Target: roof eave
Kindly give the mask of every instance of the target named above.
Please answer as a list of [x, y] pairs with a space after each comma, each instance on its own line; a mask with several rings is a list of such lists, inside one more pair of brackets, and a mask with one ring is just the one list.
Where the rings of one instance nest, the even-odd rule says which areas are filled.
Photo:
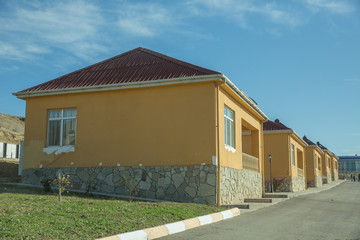
[[310, 146], [294, 131], [295, 130], [289, 129], [287, 130], [267, 130], [262, 132], [265, 134], [271, 134], [282, 133], [286, 133], [294, 135], [298, 140], [300, 142], [306, 147], [306, 146]]
[[178, 84], [187, 83], [193, 83], [222, 80], [221, 79], [222, 74], [215, 74], [211, 75], [206, 75], [187, 77], [175, 78], [155, 80], [148, 81], [127, 83], [114, 84], [91, 86], [81, 87], [46, 90], [30, 92], [18, 92], [12, 94], [20, 99], [24, 99], [34, 97], [53, 95], [65, 94], [78, 93], [91, 92], [104, 91], [115, 90], [136, 88], [147, 87], [153, 87], [158, 86]]
[[237, 95], [257, 113], [262, 117], [265, 122], [266, 120], [267, 122], [268, 118], [260, 109], [254, 101], [250, 98], [241, 90], [237, 88], [235, 84], [230, 81], [223, 73], [222, 75], [222, 79], [225, 84]]
[[318, 146], [316, 144], [312, 145], [309, 145], [308, 143], [308, 147], [313, 147], [320, 151], [323, 155], [324, 154], [323, 150]]

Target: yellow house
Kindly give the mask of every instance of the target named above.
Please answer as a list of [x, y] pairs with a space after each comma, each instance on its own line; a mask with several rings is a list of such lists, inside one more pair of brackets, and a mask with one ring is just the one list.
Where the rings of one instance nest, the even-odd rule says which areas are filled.
[[270, 184], [271, 180], [270, 175], [270, 163], [269, 156], [271, 155], [272, 162], [271, 166], [274, 189], [276, 191], [287, 191], [296, 192], [305, 190], [306, 186], [306, 181], [305, 154], [304, 152], [307, 145], [304, 141], [295, 131], [281, 123], [277, 118], [274, 122], [270, 121], [265, 122], [263, 126], [264, 134], [264, 172], [266, 183], [266, 191], [270, 191]]
[[[242, 202], [244, 198], [262, 197], [263, 181], [263, 142], [262, 125], [267, 118], [254, 101], [241, 91], [224, 74], [187, 63], [144, 48], [137, 48], [130, 51], [31, 88], [15, 93], [18, 98], [26, 100], [26, 118], [23, 169], [22, 182], [38, 185], [43, 177], [53, 176], [59, 171], [71, 174], [73, 185], [76, 189], [123, 195], [129, 194], [127, 183], [135, 180], [139, 189], [137, 196], [146, 198], [212, 204], [230, 204]], [[249, 142], [243, 142], [242, 131], [250, 134]]]
[[332, 179], [333, 181], [337, 181], [338, 179], [338, 158], [339, 160], [338, 156], [336, 156], [333, 152], [332, 154], [332, 160], [331, 169]]
[[324, 154], [320, 147], [310, 140], [305, 136], [304, 135], [303, 139], [307, 144], [308, 145], [305, 149], [306, 171], [307, 187], [319, 187], [323, 185], [322, 180], [322, 157]]
[[321, 148], [324, 153], [322, 157], [322, 163], [323, 169], [322, 167], [323, 184], [331, 183], [332, 182], [331, 169], [332, 156], [333, 156], [332, 152], [330, 151], [324, 146], [319, 142], [317, 142], [317, 145]]

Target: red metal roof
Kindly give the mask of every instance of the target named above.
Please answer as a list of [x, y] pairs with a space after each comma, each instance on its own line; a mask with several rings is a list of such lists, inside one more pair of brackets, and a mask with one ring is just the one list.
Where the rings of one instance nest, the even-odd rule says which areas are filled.
[[318, 140], [317, 145], [323, 150], [329, 150], [324, 146], [323, 146]]
[[315, 145], [316, 147], [316, 144], [310, 140], [305, 136], [304, 135], [303, 140], [309, 145]]
[[263, 130], [266, 131], [283, 130], [291, 130], [293, 129], [289, 128], [280, 122], [279, 119], [276, 119], [274, 122], [269, 120], [265, 122], [264, 122], [263, 126]]
[[65, 75], [52, 80], [19, 92], [17, 93], [25, 93], [42, 91], [47, 90], [65, 89], [83, 87], [138, 82], [166, 79], [196, 76], [218, 74], [220, 73], [181, 61], [159, 53], [143, 48], [137, 48], [106, 60], [84, 68]]

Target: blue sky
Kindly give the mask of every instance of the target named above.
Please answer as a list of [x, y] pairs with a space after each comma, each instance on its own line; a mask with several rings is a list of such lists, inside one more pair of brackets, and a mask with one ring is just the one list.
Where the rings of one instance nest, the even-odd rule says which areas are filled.
[[360, 154], [360, 0], [300, 0], [278, 1], [222, 0], [154, 1], [84, 1], [80, 0], [58, 1], [15, 1], [0, 1], [0, 112], [15, 115], [25, 115], [25, 103], [10, 94], [57, 77], [140, 46], [145, 47], [194, 64], [222, 72], [241, 89], [254, 99], [271, 120], [278, 118], [286, 125], [302, 136], [306, 134], [312, 141], [319, 141], [338, 155]]

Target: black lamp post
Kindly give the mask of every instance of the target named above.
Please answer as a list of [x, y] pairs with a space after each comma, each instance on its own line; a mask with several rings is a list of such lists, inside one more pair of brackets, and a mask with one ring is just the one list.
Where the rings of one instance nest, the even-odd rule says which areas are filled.
[[273, 193], [273, 185], [272, 170], [272, 156], [270, 153], [269, 157], [270, 163], [270, 172], [271, 186], [271, 193]]

